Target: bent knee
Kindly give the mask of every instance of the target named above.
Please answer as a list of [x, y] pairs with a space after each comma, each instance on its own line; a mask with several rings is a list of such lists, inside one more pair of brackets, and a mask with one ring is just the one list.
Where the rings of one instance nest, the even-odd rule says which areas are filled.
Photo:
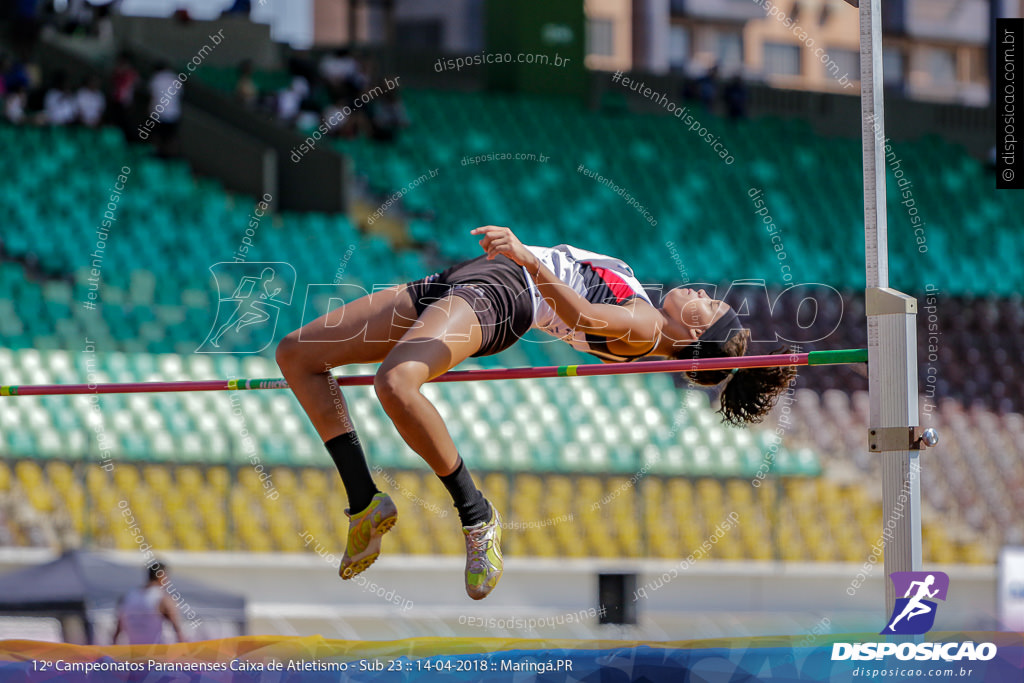
[[323, 368], [312, 369], [312, 362], [308, 356], [309, 344], [303, 344], [300, 338], [299, 330], [295, 330], [287, 335], [278, 342], [275, 352], [275, 360], [282, 371], [297, 370], [323, 371]]
[[374, 377], [374, 389], [382, 404], [395, 403], [402, 403], [409, 397], [419, 392], [420, 388], [425, 380], [422, 371], [416, 368], [412, 363], [405, 362], [391, 366], [383, 365]]

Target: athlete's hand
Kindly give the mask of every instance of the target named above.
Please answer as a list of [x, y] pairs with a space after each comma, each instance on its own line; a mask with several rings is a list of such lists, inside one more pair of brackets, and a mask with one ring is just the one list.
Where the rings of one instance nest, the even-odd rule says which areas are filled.
[[492, 260], [498, 255], [504, 255], [519, 265], [526, 267], [531, 272], [535, 272], [537, 264], [536, 258], [520, 241], [509, 228], [496, 226], [483, 226], [470, 231], [474, 235], [484, 235], [479, 243], [487, 255], [487, 260]]

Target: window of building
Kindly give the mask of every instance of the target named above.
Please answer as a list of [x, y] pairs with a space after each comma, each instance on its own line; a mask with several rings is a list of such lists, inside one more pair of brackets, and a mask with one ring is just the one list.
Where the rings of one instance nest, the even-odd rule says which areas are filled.
[[687, 27], [679, 25], [674, 25], [670, 27], [669, 38], [669, 64], [671, 69], [680, 71], [685, 69], [686, 65], [689, 60], [690, 52], [690, 34]]
[[743, 63], [743, 39], [740, 31], [718, 31], [715, 46], [715, 50], [718, 64], [724, 72], [731, 72], [740, 69]]
[[903, 52], [898, 48], [883, 48], [883, 76], [885, 85], [900, 85], [903, 81], [904, 61]]
[[587, 54], [601, 56], [614, 56], [613, 27], [613, 21], [605, 19], [589, 19], [587, 25]]
[[800, 59], [801, 55], [800, 47], [796, 45], [766, 42], [763, 47], [763, 53], [764, 57], [763, 66], [766, 75], [782, 75], [791, 76], [800, 75], [801, 71]]
[[952, 50], [939, 48], [930, 49], [930, 54], [927, 61], [927, 68], [932, 83], [939, 86], [947, 86], [956, 84], [956, 66], [955, 55]]
[[854, 50], [837, 48], [829, 48], [827, 51], [828, 56], [836, 66], [833, 68], [827, 61], [824, 66], [828, 76], [838, 80], [844, 76], [851, 81], [857, 81], [860, 77], [860, 54], [858, 50]]

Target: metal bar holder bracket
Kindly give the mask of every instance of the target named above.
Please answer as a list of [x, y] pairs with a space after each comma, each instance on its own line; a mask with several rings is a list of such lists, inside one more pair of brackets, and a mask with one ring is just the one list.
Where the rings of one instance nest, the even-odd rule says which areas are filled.
[[935, 446], [938, 442], [938, 433], [932, 428], [915, 427], [909, 427], [869, 428], [869, 452], [878, 452], [913, 450], [923, 450], [928, 447]]

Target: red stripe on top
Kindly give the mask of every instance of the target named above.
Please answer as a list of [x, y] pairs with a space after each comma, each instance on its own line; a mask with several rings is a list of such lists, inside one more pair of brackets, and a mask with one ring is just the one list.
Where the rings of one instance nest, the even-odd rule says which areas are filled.
[[591, 268], [605, 283], [609, 287], [616, 299], [616, 303], [621, 303], [625, 300], [637, 295], [633, 288], [629, 286], [623, 278], [613, 271], [589, 264]]

